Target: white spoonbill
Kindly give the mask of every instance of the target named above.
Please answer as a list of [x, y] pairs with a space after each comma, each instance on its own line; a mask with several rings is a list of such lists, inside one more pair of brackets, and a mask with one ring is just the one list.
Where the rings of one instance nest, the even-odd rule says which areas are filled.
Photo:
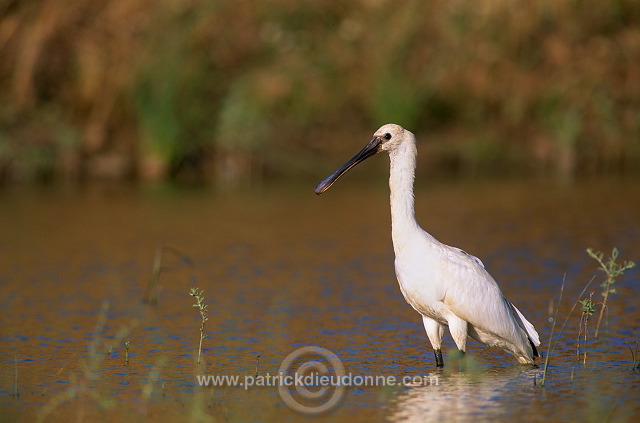
[[479, 259], [457, 248], [443, 244], [421, 228], [415, 220], [413, 188], [417, 153], [415, 135], [397, 124], [387, 124], [378, 129], [369, 143], [357, 154], [315, 187], [316, 194], [321, 194], [331, 186], [340, 176], [359, 163], [382, 151], [387, 151], [390, 156], [390, 176], [389, 180], [392, 227], [392, 238], [395, 255], [395, 272], [405, 300], [421, 315], [428, 338], [434, 350], [437, 367], [444, 367], [440, 343], [446, 325], [459, 351], [464, 354], [468, 336], [487, 345], [500, 348], [514, 355], [521, 364], [534, 364], [534, 357], [540, 357], [536, 347], [540, 345], [539, 337], [534, 327], [511, 302], [505, 298], [493, 277], [487, 272]]

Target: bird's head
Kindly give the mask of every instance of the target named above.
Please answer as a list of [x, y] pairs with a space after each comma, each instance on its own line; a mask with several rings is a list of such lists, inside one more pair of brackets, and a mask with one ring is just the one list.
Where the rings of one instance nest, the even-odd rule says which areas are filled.
[[319, 195], [325, 191], [341, 176], [349, 170], [370, 157], [382, 151], [391, 151], [403, 142], [405, 134], [409, 132], [397, 124], [386, 124], [381, 127], [374, 133], [373, 137], [364, 148], [333, 173], [316, 185], [315, 189], [315, 193]]
[[402, 127], [398, 125], [394, 124], [386, 124], [379, 128], [373, 135], [373, 139], [380, 138], [380, 151], [389, 151], [393, 150], [396, 146], [400, 145], [405, 139], [405, 134], [409, 131], [407, 131]]

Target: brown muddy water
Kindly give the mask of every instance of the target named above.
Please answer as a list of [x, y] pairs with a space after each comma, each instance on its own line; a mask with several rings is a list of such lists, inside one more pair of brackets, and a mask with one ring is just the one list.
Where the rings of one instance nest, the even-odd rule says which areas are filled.
[[[640, 372], [632, 370], [640, 359], [639, 267], [627, 271], [610, 297], [606, 323], [597, 342], [592, 338], [597, 312], [588, 321], [586, 366], [575, 359], [580, 312], [569, 313], [584, 286], [595, 276], [594, 282], [584, 295], [599, 301], [603, 275], [584, 251], [588, 246], [608, 253], [617, 246], [621, 258], [640, 262], [640, 181], [595, 181], [564, 185], [541, 182], [432, 183], [416, 191], [416, 211], [421, 225], [442, 241], [480, 257], [508, 296], [537, 328], [546, 354], [561, 284], [566, 281], [545, 387], [541, 387], [542, 369], [519, 365], [511, 355], [470, 342], [465, 372], [447, 356], [445, 371], [438, 371], [419, 317], [403, 299], [394, 276], [387, 188], [383, 180], [366, 186], [355, 179], [342, 181], [320, 197], [313, 195], [313, 186], [267, 187], [238, 195], [202, 189], [124, 189], [93, 187], [78, 190], [58, 189], [8, 188], [0, 192], [0, 421], [96, 422], [168, 421], [364, 421], [636, 421], [640, 413]], [[321, 416], [307, 416], [285, 405], [276, 386], [199, 387], [197, 375], [238, 375], [240, 382], [276, 374], [288, 353], [305, 346], [324, 347], [337, 355], [350, 375], [418, 378], [414, 386], [350, 386], [339, 404]], [[203, 365], [196, 365], [200, 319], [188, 290], [195, 285], [203, 289], [209, 313], [203, 344]], [[165, 247], [158, 261], [157, 305], [144, 303], [158, 247]], [[444, 349], [455, 346], [447, 333]]]

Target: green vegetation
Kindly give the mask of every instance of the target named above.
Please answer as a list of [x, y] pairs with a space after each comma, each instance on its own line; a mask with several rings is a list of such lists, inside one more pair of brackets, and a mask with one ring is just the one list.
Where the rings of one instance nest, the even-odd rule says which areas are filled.
[[[620, 264], [617, 263], [618, 253], [617, 247], [613, 249], [611, 256], [605, 263], [604, 258], [604, 254], [600, 252], [595, 252], [590, 247], [586, 251], [591, 257], [597, 260], [600, 265], [600, 269], [606, 273], [607, 277], [606, 281], [600, 286], [604, 289], [602, 290], [603, 301], [599, 303], [593, 301], [593, 297], [594, 291], [590, 293], [589, 297], [582, 297], [594, 281], [593, 278], [584, 286], [578, 298], [574, 303], [561, 327], [560, 332], [564, 332], [563, 331], [574, 311], [578, 305], [581, 313], [576, 344], [576, 355], [579, 360], [580, 354], [580, 341], [582, 335], [583, 339], [583, 353], [582, 364], [586, 366], [587, 358], [588, 320], [595, 313], [597, 305], [601, 305], [599, 318], [596, 326], [594, 338], [597, 338], [601, 319], [608, 299], [608, 295], [615, 292], [613, 286], [617, 278], [623, 274], [625, 270], [632, 268], [636, 265], [633, 261], [624, 261]], [[545, 386], [550, 359], [555, 349], [553, 342], [555, 331], [558, 313], [564, 292], [565, 282], [563, 278], [559, 297], [554, 315], [552, 327], [548, 342], [548, 346], [544, 364], [541, 382], [541, 387]], [[632, 367], [636, 366], [636, 353], [630, 348], [633, 360]]]
[[625, 270], [633, 268], [636, 264], [632, 261], [624, 261], [620, 264], [617, 263], [618, 253], [617, 248], [613, 248], [611, 256], [605, 261], [603, 252], [594, 252], [592, 248], [587, 248], [586, 252], [600, 264], [599, 270], [603, 271], [607, 277], [605, 281], [601, 284], [603, 301], [597, 303], [593, 301], [594, 292], [591, 292], [588, 298], [583, 298], [577, 302], [580, 306], [581, 315], [576, 344], [576, 355], [579, 360], [580, 352], [580, 339], [583, 334], [583, 354], [582, 363], [586, 366], [587, 356], [588, 324], [589, 318], [595, 313], [597, 304], [600, 304], [600, 311], [595, 329], [594, 338], [598, 339], [599, 330], [604, 313], [608, 303], [609, 294], [615, 294], [616, 292], [614, 285], [618, 277], [622, 276]]
[[616, 292], [614, 285], [617, 278], [623, 275], [624, 271], [633, 268], [636, 264], [632, 261], [624, 261], [620, 264], [617, 263], [618, 253], [619, 255], [617, 248], [614, 248], [610, 256], [606, 262], [604, 260], [604, 254], [601, 252], [595, 252], [589, 247], [586, 252], [600, 264], [600, 270], [606, 274], [606, 279], [601, 285], [602, 289], [602, 295], [603, 299], [598, 319], [595, 331], [595, 338], [598, 338], [599, 329], [603, 316], [603, 314], [607, 306], [607, 302], [610, 294], [615, 294]]
[[129, 342], [128, 340], [124, 342], [125, 354], [125, 365], [128, 366], [129, 362], [129, 350], [130, 340]]
[[428, 171], [551, 173], [566, 175], [636, 170], [640, 154], [640, 76], [640, 4], [634, 0], [579, 2], [568, 0], [538, 0], [515, 6], [510, 2], [456, 3], [413, 0], [402, 2], [297, 2], [278, 0], [264, 4], [225, 0], [180, 2], [109, 0], [97, 3], [75, 0], [23, 1], [4, 2], [0, 12], [0, 181], [68, 179], [74, 180], [94, 177], [160, 179], [187, 178], [235, 184], [287, 171], [305, 174], [319, 165], [318, 156], [342, 160], [348, 139], [365, 137], [380, 124], [393, 121], [409, 127], [422, 139], [429, 139]]
[[205, 323], [208, 319], [207, 314], [207, 310], [208, 306], [204, 302], [205, 299], [203, 294], [204, 290], [200, 290], [196, 287], [191, 289], [189, 295], [193, 296], [197, 300], [193, 307], [197, 308], [201, 317], [200, 332], [200, 338], [198, 352], [198, 357], [197, 364], [201, 364], [201, 360], [202, 344], [203, 340], [206, 336], [204, 330]]
[[580, 307], [581, 315], [576, 345], [576, 354], [579, 360], [580, 342], [580, 338], [582, 333], [584, 337], [583, 352], [583, 364], [586, 365], [587, 354], [587, 350], [586, 346], [588, 337], [588, 320], [590, 316], [592, 316], [595, 311], [596, 304], [592, 300], [593, 292], [591, 292], [589, 298], [585, 298], [579, 301]]

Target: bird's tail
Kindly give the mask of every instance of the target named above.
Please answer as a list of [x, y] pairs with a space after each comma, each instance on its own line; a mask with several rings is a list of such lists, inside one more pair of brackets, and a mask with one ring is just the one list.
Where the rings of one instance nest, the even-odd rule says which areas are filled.
[[536, 347], [540, 345], [539, 336], [535, 328], [524, 316], [513, 304], [508, 301], [506, 302], [511, 306], [513, 316], [515, 317], [519, 325], [526, 333], [533, 352], [533, 357], [541, 357]]

